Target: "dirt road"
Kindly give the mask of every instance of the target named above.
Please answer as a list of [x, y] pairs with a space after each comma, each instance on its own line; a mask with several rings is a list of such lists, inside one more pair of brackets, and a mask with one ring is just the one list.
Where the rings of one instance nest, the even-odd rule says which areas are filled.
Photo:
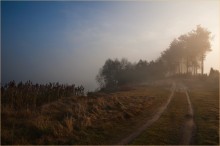
[[184, 124], [183, 122], [183, 127], [182, 131], [180, 131], [182, 135], [181, 134], [181, 139], [179, 144], [184, 145], [192, 144], [193, 140], [193, 134], [195, 133], [195, 129], [196, 127], [194, 121], [194, 117], [193, 108], [191, 103], [190, 98], [188, 94], [187, 87], [181, 83], [174, 83], [174, 81], [170, 89], [171, 91], [171, 93], [166, 103], [161, 107], [158, 110], [153, 117], [150, 118], [145, 124], [140, 127], [135, 131], [123, 139], [117, 144], [122, 145], [128, 144], [137, 137], [150, 126], [161, 117], [161, 116], [166, 109], [173, 97], [175, 92], [180, 92], [185, 93], [186, 97], [185, 95], [188, 105], [188, 113], [186, 113], [185, 120]]
[[161, 107], [160, 107], [153, 117], [149, 120], [143, 125], [140, 127], [135, 131], [123, 139], [117, 144], [119, 145], [123, 145], [127, 144], [137, 137], [138, 136], [145, 130], [147, 130], [145, 129], [154, 123], [154, 122], [158, 120], [169, 104], [172, 98], [176, 88], [176, 83], [175, 85], [174, 81], [170, 89], [171, 91], [171, 93], [166, 103]]
[[189, 95], [188, 94], [187, 88], [185, 87], [183, 87], [184, 91], [185, 92], [189, 108], [188, 106], [188, 113], [185, 118], [185, 123], [184, 125], [182, 138], [180, 142], [181, 145], [187, 145], [192, 144], [193, 140], [193, 135], [195, 132], [196, 127], [195, 124], [194, 119], [194, 115], [192, 106]]

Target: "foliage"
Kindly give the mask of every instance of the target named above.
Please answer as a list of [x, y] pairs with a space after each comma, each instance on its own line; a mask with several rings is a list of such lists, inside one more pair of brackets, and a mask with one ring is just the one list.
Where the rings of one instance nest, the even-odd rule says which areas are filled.
[[212, 68], [210, 70], [209, 76], [210, 78], [218, 80], [219, 76], [220, 76], [220, 72], [219, 71]]
[[169, 48], [163, 52], [162, 53], [161, 58], [165, 64], [169, 71], [169, 74], [184, 73], [188, 73], [197, 74], [197, 70], [201, 67], [201, 74], [203, 74], [204, 67], [203, 66], [206, 54], [206, 52], [211, 51], [210, 38], [210, 32], [206, 29], [198, 25], [196, 30], [192, 30], [192, 31], [186, 34], [182, 35], [176, 39], [173, 40], [170, 44]]
[[96, 79], [99, 83], [101, 88], [109, 89], [113, 89], [118, 87], [119, 86], [132, 83], [143, 82], [152, 80], [156, 78], [159, 78], [164, 76], [163, 68], [162, 64], [160, 60], [155, 61], [151, 61], [149, 64], [147, 61], [143, 61], [141, 60], [137, 63], [133, 63], [133, 64], [126, 59], [123, 59], [120, 61], [117, 59], [114, 60], [108, 59], [100, 70], [98, 75], [97, 75]]
[[178, 74], [182, 74], [185, 76], [196, 75], [198, 74], [198, 70], [200, 67], [202, 76], [204, 68], [203, 66], [206, 52], [211, 51], [210, 46], [211, 48], [210, 41], [210, 32], [206, 29], [198, 25], [196, 29], [173, 40], [170, 44], [169, 48], [162, 52], [160, 57], [155, 61], [148, 62], [145, 60], [141, 60], [137, 63], [131, 63], [126, 59], [122, 59], [120, 62], [118, 59], [112, 60], [113, 59], [108, 59], [100, 70], [96, 78], [101, 88], [106, 89], [114, 89], [121, 85], [132, 83], [139, 83], [153, 80], [163, 78], [167, 76], [172, 76]]

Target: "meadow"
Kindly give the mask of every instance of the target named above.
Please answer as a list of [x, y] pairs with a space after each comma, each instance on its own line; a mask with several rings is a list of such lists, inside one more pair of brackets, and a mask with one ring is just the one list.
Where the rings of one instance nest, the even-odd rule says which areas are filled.
[[113, 144], [122, 138], [128, 133], [133, 131], [137, 126], [142, 124], [153, 112], [158, 107], [165, 101], [170, 91], [161, 86], [159, 91], [158, 87], [142, 86], [138, 86], [136, 87], [123, 87], [121, 91], [106, 94], [101, 92], [88, 96], [78, 96], [62, 97], [48, 103], [48, 102], [36, 108], [20, 108], [15, 109], [8, 105], [4, 105], [1, 110], [2, 122], [2, 129], [1, 134], [2, 144], [107, 144]]
[[[161, 80], [148, 84], [130, 85], [122, 86], [117, 90], [110, 92], [99, 91], [95, 92], [89, 92], [86, 96], [82, 94], [80, 95], [60, 96], [50, 101], [46, 100], [40, 104], [31, 108], [14, 106], [9, 102], [2, 102], [1, 111], [1, 144], [79, 144], [117, 144], [123, 139], [127, 137], [153, 118], [158, 111], [158, 109], [166, 103], [171, 93], [171, 84], [174, 80], [171, 79], [167, 80]], [[194, 121], [197, 128], [193, 131], [190, 144], [213, 144], [215, 145], [219, 143], [219, 90], [217, 82], [206, 82], [198, 80], [179, 80], [175, 79], [176, 87], [173, 91], [173, 96], [170, 102], [159, 118], [141, 132], [141, 134], [131, 140], [128, 144], [155, 144], [159, 145], [164, 144], [181, 144], [181, 140], [183, 136], [184, 126], [185, 121], [188, 117], [188, 110], [189, 106], [187, 100], [185, 92], [180, 85], [184, 84], [188, 87], [187, 89], [194, 111]], [[13, 102], [26, 100], [22, 98], [19, 100], [13, 100]]]

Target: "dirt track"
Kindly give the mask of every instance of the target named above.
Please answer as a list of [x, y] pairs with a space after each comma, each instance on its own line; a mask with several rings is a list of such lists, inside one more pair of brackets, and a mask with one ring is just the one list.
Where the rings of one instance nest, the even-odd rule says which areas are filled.
[[117, 144], [119, 145], [123, 145], [127, 144], [132, 141], [132, 140], [138, 136], [145, 130], [146, 130], [147, 127], [151, 126], [154, 122], [158, 120], [169, 104], [172, 98], [176, 88], [176, 84], [174, 83], [173, 83], [170, 90], [171, 90], [171, 93], [166, 103], [161, 107], [160, 107], [153, 117], [149, 120], [143, 125], [140, 127], [135, 131], [123, 139]]
[[188, 113], [186, 113], [185, 119], [185, 123], [183, 123], [182, 137], [179, 144], [184, 145], [192, 144], [193, 140], [193, 134], [195, 133], [195, 129], [196, 127], [194, 121], [194, 117], [193, 110], [189, 95], [188, 94], [186, 86], [180, 83], [176, 84], [177, 83], [173, 83], [170, 90], [171, 90], [171, 93], [166, 103], [161, 107], [158, 110], [153, 117], [135, 131], [123, 139], [117, 144], [119, 145], [123, 145], [128, 144], [137, 137], [145, 130], [150, 126], [156, 121], [159, 119], [162, 114], [166, 109], [174, 95], [175, 91], [177, 91], [185, 93], [188, 105]]
[[182, 138], [180, 142], [181, 145], [185, 145], [192, 144], [193, 140], [193, 133], [195, 133], [195, 129], [196, 127], [194, 121], [194, 115], [192, 106], [189, 95], [188, 94], [187, 89], [188, 88], [184, 87], [184, 91], [186, 95], [187, 100], [189, 108], [188, 109], [188, 113], [186, 117], [185, 124], [183, 129], [183, 133]]

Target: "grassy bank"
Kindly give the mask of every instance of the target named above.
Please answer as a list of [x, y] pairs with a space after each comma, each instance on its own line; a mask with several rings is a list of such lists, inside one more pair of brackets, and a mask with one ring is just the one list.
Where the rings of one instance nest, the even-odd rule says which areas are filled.
[[125, 136], [135, 130], [138, 126], [143, 124], [150, 116], [154, 114], [155, 110], [164, 103], [169, 95], [169, 90], [163, 88], [161, 87], [140, 86], [136, 87], [133, 87], [128, 90], [120, 91], [108, 94], [103, 93], [95, 94], [91, 97], [64, 97], [50, 103], [43, 105], [37, 109], [33, 110], [26, 109], [18, 110], [14, 110], [7, 106], [2, 106], [1, 114], [2, 118], [1, 125], [1, 144], [114, 144], [116, 143]]

